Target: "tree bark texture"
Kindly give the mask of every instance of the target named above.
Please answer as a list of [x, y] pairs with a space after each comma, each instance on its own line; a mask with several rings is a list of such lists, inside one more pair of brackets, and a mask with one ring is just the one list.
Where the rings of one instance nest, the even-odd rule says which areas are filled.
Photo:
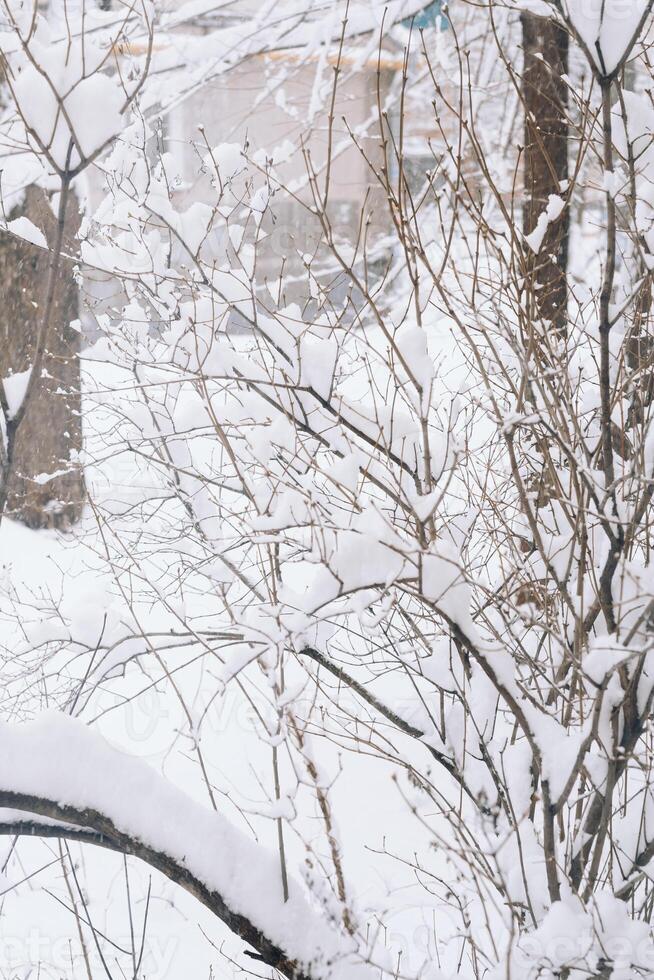
[[[522, 94], [524, 105], [524, 177], [523, 232], [530, 235], [547, 206], [550, 195], [562, 195], [561, 182], [568, 180], [567, 85], [560, 77], [568, 70], [568, 35], [564, 28], [551, 19], [524, 12], [521, 16], [523, 43], [523, 65]], [[533, 299], [532, 314], [539, 319], [551, 322], [559, 333], [566, 334], [567, 296], [566, 272], [567, 268], [569, 219], [567, 206], [560, 217], [550, 223], [539, 251], [527, 255], [528, 273]]]
[[[83, 508], [85, 489], [83, 471], [76, 455], [82, 450], [80, 351], [80, 333], [69, 324], [78, 318], [79, 296], [71, 261], [65, 260], [56, 284], [53, 314], [40, 378], [18, 430], [7, 501], [7, 515], [33, 528], [67, 528], [79, 519]], [[28, 370], [32, 362], [38, 329], [42, 318], [48, 278], [49, 252], [0, 231], [0, 379]], [[51, 247], [55, 236], [56, 220], [45, 192], [35, 185], [27, 189], [23, 204], [7, 217], [27, 216], [43, 233]], [[64, 238], [64, 253], [75, 254], [74, 239], [79, 227], [80, 217], [73, 197], [67, 210]], [[43, 479], [48, 474], [56, 474], [48, 480]]]

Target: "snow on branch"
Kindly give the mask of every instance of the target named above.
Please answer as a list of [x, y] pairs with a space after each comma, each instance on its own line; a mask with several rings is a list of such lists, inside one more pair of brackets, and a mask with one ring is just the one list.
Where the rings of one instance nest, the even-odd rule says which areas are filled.
[[[381, 35], [400, 22], [409, 20], [429, 6], [429, 0], [389, 0], [382, 4], [357, 3], [326, 5], [324, 11], [312, 12], [308, 4], [276, 3], [274, 19], [266, 15], [270, 8], [266, 5], [254, 15], [198, 33], [198, 25], [220, 12], [221, 5], [205, 0], [191, 1], [162, 16], [158, 24], [156, 51], [153, 55], [153, 76], [161, 78], [161, 85], [150, 85], [146, 101], [149, 106], [175, 104], [203, 85], [239, 64], [249, 57], [293, 49], [307, 59], [326, 50], [328, 45], [341, 39], [349, 40], [365, 35], [373, 35], [376, 48]], [[165, 77], [171, 72], [177, 73], [185, 71], [183, 91], [172, 90]], [[148, 41], [136, 39], [130, 46], [134, 52], [145, 49]]]
[[[355, 959], [356, 945], [352, 939], [337, 935], [311, 906], [301, 883], [291, 879], [288, 902], [283, 903], [277, 857], [236, 829], [225, 817], [196, 802], [141, 761], [117, 750], [84, 724], [58, 712], [46, 712], [31, 724], [0, 726], [0, 805], [11, 810], [0, 817], [0, 829], [83, 840], [139, 857], [190, 892], [256, 951], [257, 957], [293, 980], [333, 977], [363, 980], [372, 976], [371, 968]], [[27, 811], [31, 816], [17, 819], [16, 811]]]

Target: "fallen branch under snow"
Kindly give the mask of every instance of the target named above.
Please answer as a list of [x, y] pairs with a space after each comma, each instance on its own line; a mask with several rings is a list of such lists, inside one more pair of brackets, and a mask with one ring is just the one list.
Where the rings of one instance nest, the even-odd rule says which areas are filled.
[[0, 832], [65, 838], [88, 842], [140, 858], [194, 895], [265, 961], [291, 980], [326, 980], [329, 976], [343, 980], [369, 980], [373, 969], [356, 957], [356, 942], [328, 927], [320, 910], [311, 907], [301, 882], [291, 879], [289, 902], [282, 902], [278, 858], [232, 825], [224, 816], [199, 804], [142, 761], [118, 751], [83, 723], [57, 712], [48, 712], [26, 725], [0, 725], [0, 808]]

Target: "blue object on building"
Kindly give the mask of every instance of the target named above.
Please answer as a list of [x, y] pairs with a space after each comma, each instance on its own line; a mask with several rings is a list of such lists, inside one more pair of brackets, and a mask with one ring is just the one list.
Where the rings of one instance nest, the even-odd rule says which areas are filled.
[[435, 0], [412, 18], [408, 18], [402, 23], [406, 26], [410, 26], [412, 22], [415, 29], [422, 29], [437, 26], [441, 29], [445, 29], [448, 25], [448, 19], [441, 11], [442, 4], [441, 0]]

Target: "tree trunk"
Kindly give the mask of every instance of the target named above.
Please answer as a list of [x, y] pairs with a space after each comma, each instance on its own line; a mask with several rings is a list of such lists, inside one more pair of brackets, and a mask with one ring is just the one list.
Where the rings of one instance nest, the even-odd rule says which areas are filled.
[[[82, 447], [81, 392], [79, 349], [81, 336], [70, 324], [78, 318], [78, 291], [70, 262], [65, 261], [56, 287], [52, 323], [40, 381], [34, 392], [18, 430], [9, 487], [6, 514], [33, 528], [67, 528], [80, 518], [85, 492], [83, 472], [77, 456]], [[2, 286], [2, 303], [0, 307], [0, 379], [28, 370], [33, 360], [33, 350], [42, 316], [48, 277], [49, 253], [0, 231], [0, 282]], [[33, 186], [27, 189], [24, 204], [8, 217], [24, 214], [44, 233], [51, 246], [54, 239], [56, 220], [43, 190]], [[80, 219], [74, 200], [69, 204], [64, 237], [64, 252], [70, 255]]]
[[[561, 183], [568, 179], [567, 85], [560, 77], [568, 70], [568, 36], [564, 28], [551, 19], [524, 12], [521, 16], [523, 43], [523, 66], [522, 95], [524, 103], [524, 175], [525, 197], [523, 209], [523, 230], [525, 234], [531, 233], [548, 204], [549, 195], [562, 195]], [[566, 331], [567, 310], [568, 208], [566, 207], [559, 218], [550, 223], [539, 251], [527, 256], [527, 273], [532, 295], [532, 314], [539, 319], [551, 322], [559, 333], [564, 335]]]

